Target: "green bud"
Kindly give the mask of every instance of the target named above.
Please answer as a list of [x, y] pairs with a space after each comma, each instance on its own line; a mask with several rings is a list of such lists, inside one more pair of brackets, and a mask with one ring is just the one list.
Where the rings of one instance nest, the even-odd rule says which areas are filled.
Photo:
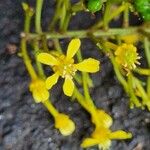
[[93, 13], [97, 12], [97, 11], [101, 10], [103, 2], [101, 1], [103, 0], [89, 0], [88, 3], [88, 10]]

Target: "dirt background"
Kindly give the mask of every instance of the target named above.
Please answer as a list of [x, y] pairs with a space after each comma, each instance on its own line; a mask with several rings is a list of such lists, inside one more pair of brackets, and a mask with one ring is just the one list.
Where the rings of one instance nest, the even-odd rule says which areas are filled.
[[[52, 95], [54, 104], [58, 109], [59, 111], [70, 115], [76, 124], [76, 130], [73, 135], [66, 137], [61, 136], [58, 131], [54, 127], [54, 122], [52, 117], [44, 107], [40, 104], [35, 104], [28, 89], [28, 84], [30, 80], [22, 60], [17, 54], [19, 51], [20, 33], [23, 29], [23, 12], [21, 6], [21, 2], [24, 0], [0, 0], [0, 150], [81, 150], [80, 146], [81, 140], [91, 134], [93, 129], [89, 116], [76, 101], [72, 102], [62, 93], [61, 85], [54, 86]], [[121, 141], [115, 141], [112, 143], [111, 150], [150, 150], [150, 113], [146, 110], [134, 109], [130, 110], [128, 106], [128, 98], [116, 78], [112, 66], [108, 60], [108, 58], [102, 54], [100, 54], [92, 42], [85, 38], [82, 42], [82, 49], [85, 58], [91, 56], [100, 59], [101, 63], [101, 72], [93, 75], [92, 76], [95, 86], [91, 91], [91, 93], [97, 107], [102, 108], [114, 118], [114, 123], [111, 130], [122, 129], [133, 133], [133, 137], [131, 140]], [[92, 25], [95, 21], [94, 17], [91, 14], [82, 12], [73, 17], [69, 29], [85, 29]], [[46, 28], [54, 13], [55, 4], [54, 0], [45, 0], [43, 15], [43, 27]], [[61, 40], [61, 44], [65, 47], [69, 41], [69, 40]], [[35, 0], [30, 0], [26, 1], [32, 6], [35, 6]], [[134, 25], [139, 23], [135, 17], [133, 24]], [[112, 25], [118, 26], [120, 22], [114, 23]], [[98, 148], [94, 147], [87, 150], [95, 150]]]

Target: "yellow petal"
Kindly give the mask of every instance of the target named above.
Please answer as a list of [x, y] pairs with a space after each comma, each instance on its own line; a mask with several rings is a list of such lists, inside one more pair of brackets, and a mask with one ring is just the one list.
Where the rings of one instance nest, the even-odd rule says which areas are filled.
[[72, 96], [74, 89], [74, 83], [70, 77], [66, 77], [65, 80], [63, 87], [63, 92], [64, 90], [65, 95], [70, 96]]
[[49, 92], [45, 89], [41, 90], [40, 91], [38, 90], [34, 90], [33, 93], [33, 97], [36, 103], [39, 103], [45, 101], [49, 98]]
[[39, 103], [45, 101], [49, 98], [49, 93], [47, 89], [46, 88], [45, 81], [38, 79], [36, 80], [31, 82], [30, 87], [29, 88], [32, 93], [34, 99], [36, 103]]
[[51, 89], [53, 85], [55, 85], [57, 83], [59, 76], [56, 72], [55, 74], [54, 74], [46, 79], [46, 87], [47, 89]]
[[33, 97], [36, 103], [40, 103], [42, 100], [40, 95], [38, 94], [36, 94], [38, 93], [34, 91], [33, 93]]
[[67, 51], [67, 58], [69, 58], [69, 59], [73, 57], [79, 49], [81, 44], [80, 39], [72, 39], [70, 43], [69, 44]]
[[78, 71], [79, 70], [85, 72], [93, 73], [99, 71], [99, 67], [100, 63], [98, 60], [91, 58], [89, 58], [82, 61], [82, 62], [75, 65]]
[[64, 114], [61, 113], [59, 114], [55, 117], [55, 127], [60, 131], [62, 135], [66, 136], [70, 135], [74, 132], [75, 128], [75, 126], [74, 122], [69, 118], [70, 117]]
[[92, 122], [96, 124], [98, 127], [99, 126], [103, 126], [107, 128], [108, 128], [112, 125], [113, 121], [110, 115], [105, 112], [105, 111], [98, 109], [96, 111], [96, 115], [99, 120], [98, 124], [95, 123], [98, 123], [96, 122], [95, 121], [93, 117], [92, 118]]
[[110, 139], [125, 139], [132, 138], [132, 134], [130, 133], [128, 133], [124, 131], [120, 130], [113, 132], [110, 134]]
[[87, 138], [84, 140], [83, 141], [81, 145], [82, 148], [85, 148], [93, 146], [99, 144], [99, 141], [95, 139], [91, 138]]
[[41, 53], [37, 56], [37, 60], [42, 63], [48, 65], [53, 65], [51, 66], [58, 64], [58, 63], [57, 59], [53, 56], [47, 53]]

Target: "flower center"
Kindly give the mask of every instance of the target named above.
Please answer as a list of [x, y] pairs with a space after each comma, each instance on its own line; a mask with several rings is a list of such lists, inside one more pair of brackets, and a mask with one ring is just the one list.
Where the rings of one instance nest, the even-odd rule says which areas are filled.
[[100, 145], [104, 148], [108, 148], [110, 145], [109, 146], [110, 142], [109, 136], [111, 132], [110, 131], [110, 130], [104, 127], [99, 127], [101, 128], [97, 128], [93, 133], [92, 136], [93, 138], [98, 140]]
[[63, 55], [59, 56], [61, 57], [58, 57], [59, 64], [54, 66], [53, 69], [54, 71], [59, 73], [59, 75], [63, 78], [69, 77], [72, 78], [75, 74], [75, 73], [77, 70], [74, 65], [74, 60], [72, 59], [67, 59], [67, 57]]
[[125, 60], [125, 61], [128, 65], [130, 68], [135, 62], [136, 64], [137, 57], [137, 53], [134, 51], [127, 50], [125, 54], [125, 58], [124, 56]]

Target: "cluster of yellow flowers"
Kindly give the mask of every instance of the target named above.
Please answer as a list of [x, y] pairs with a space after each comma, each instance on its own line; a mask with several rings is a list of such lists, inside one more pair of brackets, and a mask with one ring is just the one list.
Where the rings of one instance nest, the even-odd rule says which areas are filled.
[[[79, 39], [73, 39], [69, 44], [66, 56], [62, 54], [62, 55], [56, 57], [48, 53], [40, 53], [37, 57], [38, 61], [44, 64], [49, 65], [51, 66], [54, 72], [54, 74], [46, 79], [46, 81], [43, 80], [39, 78], [34, 79], [31, 83], [29, 88], [32, 93], [36, 103], [42, 102], [43, 103], [48, 100], [49, 96], [49, 92], [48, 90], [52, 88], [57, 82], [59, 77], [65, 78], [65, 83], [64, 81], [63, 89], [64, 93], [68, 96], [72, 96], [74, 89], [74, 83], [72, 79], [78, 69], [80, 71], [93, 73], [99, 71], [99, 61], [92, 58], [88, 58], [77, 64], [74, 63], [74, 61], [73, 57], [79, 49], [81, 43]], [[55, 117], [54, 115], [55, 121], [55, 126], [64, 136], [72, 134], [72, 133], [75, 129], [75, 125], [73, 121], [66, 115], [61, 113], [58, 113]]]
[[[63, 90], [65, 95], [69, 96], [73, 96], [72, 95], [74, 91], [74, 85], [73, 78], [75, 75], [77, 70], [84, 72], [93, 73], [99, 71], [100, 66], [99, 68], [100, 63], [99, 61], [92, 58], [90, 58], [86, 59], [79, 63], [75, 64], [74, 61], [73, 56], [76, 54], [80, 47], [81, 43], [79, 39], [73, 39], [69, 44], [66, 56], [62, 54], [58, 56], [53, 55], [49, 53], [41, 53], [37, 56], [37, 60], [42, 63], [50, 66], [54, 72], [54, 74], [49, 77], [44, 81], [43, 79], [37, 78], [31, 82], [30, 86], [30, 90], [32, 93], [35, 100], [35, 102], [39, 103], [40, 102], [44, 103], [48, 100], [49, 96], [49, 92], [48, 90], [52, 88], [57, 82], [60, 76], [61, 77], [65, 79], [63, 86]], [[95, 125], [95, 129], [92, 134], [90, 138], [85, 138], [81, 145], [83, 148], [88, 147], [95, 145], [99, 145], [99, 148], [106, 149], [108, 149], [111, 144], [111, 140], [114, 139], [125, 139], [130, 138], [132, 137], [131, 133], [127, 133], [121, 130], [113, 132], [109, 129], [113, 122], [112, 118], [106, 113], [102, 110], [96, 109], [95, 114], [99, 122], [95, 122], [93, 115], [91, 119]], [[59, 130], [62, 135], [67, 136], [73, 133], [75, 129], [75, 124], [69, 117], [69, 116], [61, 113], [57, 113], [54, 117], [55, 123], [55, 127]], [[123, 50], [128, 46], [124, 45], [123, 44], [123, 48], [121, 47], [120, 46], [116, 52], [116, 55], [120, 53], [119, 51]], [[120, 61], [117, 57], [116, 60], [120, 63], [127, 63], [122, 61]], [[131, 66], [134, 63], [130, 63]], [[123, 56], [122, 58], [119, 59], [123, 59]]]

